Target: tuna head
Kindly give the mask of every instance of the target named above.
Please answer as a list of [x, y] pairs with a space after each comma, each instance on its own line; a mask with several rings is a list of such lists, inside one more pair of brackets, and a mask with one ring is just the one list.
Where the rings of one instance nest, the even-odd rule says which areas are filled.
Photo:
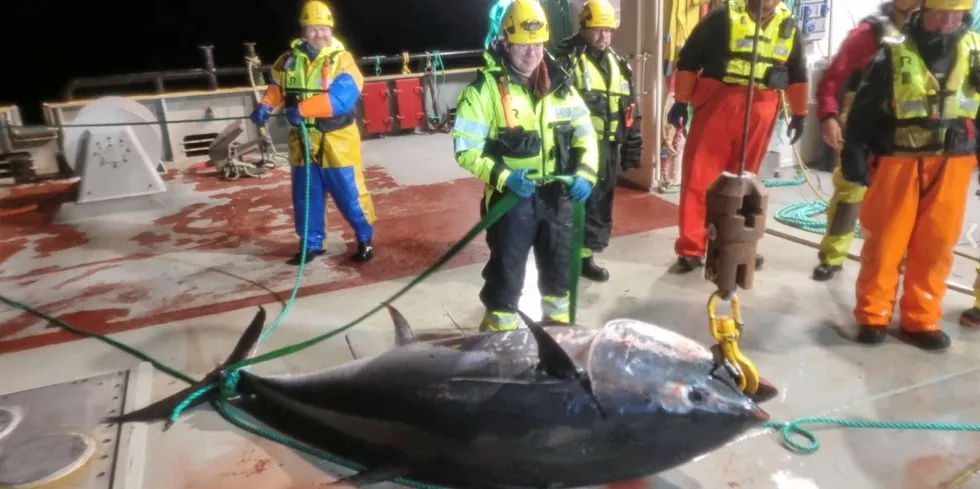
[[613, 438], [618, 440], [609, 448], [623, 451], [620, 455], [630, 459], [634, 452], [641, 459], [652, 452], [672, 455], [661, 460], [664, 466], [649, 468], [655, 471], [665, 470], [726, 444], [747, 430], [768, 420], [768, 414], [740, 390], [724, 367], [715, 369], [711, 352], [699, 343], [673, 332], [637, 320], [619, 319], [607, 323], [592, 344], [587, 370], [596, 394], [609, 414]]

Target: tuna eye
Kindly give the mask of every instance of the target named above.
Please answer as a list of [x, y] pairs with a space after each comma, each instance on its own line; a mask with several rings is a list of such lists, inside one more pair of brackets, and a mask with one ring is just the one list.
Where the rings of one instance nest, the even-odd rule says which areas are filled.
[[699, 404], [703, 402], [707, 399], [707, 395], [703, 389], [695, 387], [690, 390], [688, 394], [688, 398], [692, 403]]

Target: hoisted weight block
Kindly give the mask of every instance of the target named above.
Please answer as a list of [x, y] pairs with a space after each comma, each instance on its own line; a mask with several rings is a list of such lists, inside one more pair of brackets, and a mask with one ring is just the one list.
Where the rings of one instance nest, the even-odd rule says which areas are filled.
[[705, 263], [705, 278], [716, 284], [719, 290], [726, 292], [735, 290], [736, 286], [746, 290], [751, 288], [753, 283], [758, 243], [765, 231], [769, 197], [768, 191], [759, 176], [747, 172], [739, 176], [726, 171], [719, 176], [706, 191], [706, 225], [708, 232], [708, 239]]
[[131, 126], [117, 126], [91, 129], [81, 140], [79, 158], [75, 168], [76, 174], [80, 176], [80, 185], [77, 203], [83, 203], [154, 194], [166, 191], [166, 185], [157, 170], [159, 163], [149, 156]]

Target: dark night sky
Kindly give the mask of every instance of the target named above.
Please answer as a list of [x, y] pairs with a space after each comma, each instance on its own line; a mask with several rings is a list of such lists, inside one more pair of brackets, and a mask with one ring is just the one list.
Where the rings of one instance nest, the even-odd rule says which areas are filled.
[[[299, 0], [112, 0], [55, 2], [31, 0], [12, 0], [5, 3], [0, 19], [0, 29], [6, 41], [0, 59], [6, 73], [0, 87], [0, 104], [14, 103], [20, 106], [29, 122], [40, 122], [40, 101], [56, 99], [65, 82], [76, 76], [94, 76], [139, 71], [203, 67], [200, 44], [213, 44], [216, 66], [242, 66], [245, 41], [257, 42], [258, 54], [264, 63], [271, 63], [297, 32]], [[494, 0], [331, 0], [331, 5], [337, 24], [335, 32], [357, 56], [440, 50], [474, 49], [481, 47], [487, 28], [487, 15]]]

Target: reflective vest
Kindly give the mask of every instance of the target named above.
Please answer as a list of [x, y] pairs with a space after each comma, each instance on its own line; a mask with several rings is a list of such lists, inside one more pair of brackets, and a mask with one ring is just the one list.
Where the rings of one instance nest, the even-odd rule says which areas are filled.
[[[484, 53], [489, 65], [480, 70], [475, 81], [461, 92], [452, 133], [457, 159], [461, 165], [488, 183], [487, 198], [492, 194], [493, 187], [504, 188], [500, 177], [505, 170], [532, 169], [543, 175], [580, 175], [594, 182], [597, 176], [598, 162], [595, 131], [588, 111], [573, 89], [553, 86], [550, 93], [541, 98], [534, 97], [525, 85], [515, 82], [492, 54]], [[487, 168], [488, 158], [493, 161], [492, 168]]]
[[[874, 14], [861, 20], [871, 25], [876, 45], [900, 43], [904, 41], [904, 34], [895, 26], [890, 18], [882, 14]], [[866, 71], [867, 67], [862, 67], [852, 73], [844, 89], [841, 99], [839, 119], [841, 124], [845, 124], [851, 106], [862, 79]]]
[[[773, 66], [785, 64], [791, 53], [796, 33], [796, 21], [791, 12], [781, 1], [776, 7], [774, 14], [768, 23], [760, 29], [757, 56], [758, 56], [754, 74], [757, 86], [766, 87], [766, 75]], [[729, 52], [731, 56], [726, 65], [725, 83], [747, 85], [752, 67], [752, 55], [756, 24], [748, 12], [744, 1], [733, 1], [728, 8], [730, 23]]]
[[576, 57], [574, 66], [575, 86], [589, 107], [594, 127], [600, 140], [617, 141], [616, 135], [622, 120], [622, 115], [621, 97], [628, 97], [633, 93], [629, 79], [624, 76], [620, 68], [620, 60], [610, 48], [603, 56], [604, 60], [608, 63], [610, 81], [607, 85], [606, 78], [601, 70], [589, 55], [583, 52]]
[[[283, 90], [286, 96], [295, 96], [300, 100], [325, 92], [338, 73], [337, 58], [347, 50], [340, 41], [334, 38], [329, 45], [321, 49], [317, 56], [312, 60], [301, 46], [302, 40], [294, 40], [291, 44], [291, 49], [278, 60], [270, 70], [273, 78]], [[333, 131], [349, 126], [355, 122], [354, 110], [344, 115], [327, 118], [305, 118], [308, 127], [315, 127], [323, 132]]]
[[893, 153], [908, 156], [919, 156], [943, 154], [950, 150], [946, 145], [946, 135], [949, 128], [958, 126], [965, 140], [967, 132], [964, 125], [973, 123], [980, 105], [980, 98], [975, 81], [971, 79], [971, 70], [980, 69], [971, 59], [980, 56], [980, 34], [968, 31], [960, 39], [956, 48], [956, 57], [952, 59], [944, 87], [929, 70], [919, 54], [913, 39], [890, 45], [893, 73], [893, 111], [897, 122], [893, 143]]

